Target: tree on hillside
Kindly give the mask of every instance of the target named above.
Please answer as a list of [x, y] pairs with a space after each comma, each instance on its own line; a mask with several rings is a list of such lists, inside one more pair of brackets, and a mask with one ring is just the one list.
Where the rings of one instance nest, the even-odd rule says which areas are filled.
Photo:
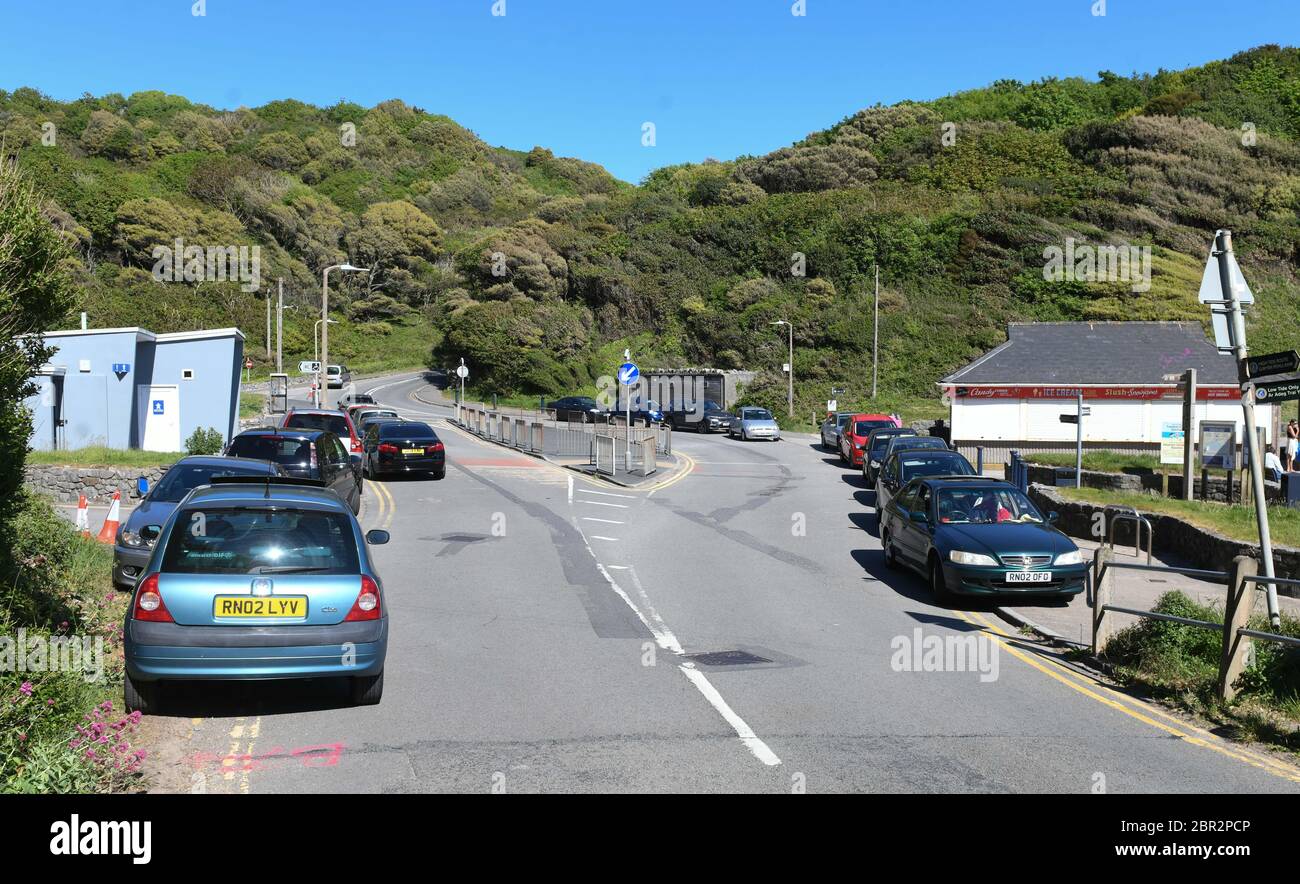
[[57, 327], [66, 317], [73, 304], [70, 277], [71, 253], [62, 237], [47, 219], [31, 185], [12, 163], [0, 160], [0, 557], [11, 548], [6, 537], [6, 515], [22, 483], [22, 468], [32, 427], [31, 415], [21, 401], [35, 390], [30, 378], [54, 352], [31, 335]]

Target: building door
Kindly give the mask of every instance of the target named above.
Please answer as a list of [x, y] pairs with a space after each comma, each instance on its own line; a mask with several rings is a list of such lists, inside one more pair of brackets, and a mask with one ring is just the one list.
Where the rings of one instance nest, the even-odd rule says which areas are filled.
[[175, 385], [141, 385], [138, 389], [137, 413], [140, 417], [140, 431], [141, 449], [151, 451], [172, 452], [181, 451], [179, 407], [179, 387]]

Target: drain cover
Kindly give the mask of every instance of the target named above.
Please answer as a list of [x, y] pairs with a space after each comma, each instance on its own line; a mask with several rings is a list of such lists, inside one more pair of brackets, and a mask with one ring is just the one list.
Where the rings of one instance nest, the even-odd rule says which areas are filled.
[[687, 655], [689, 659], [702, 665], [711, 666], [732, 666], [767, 663], [773, 662], [772, 660], [740, 650], [721, 651]]

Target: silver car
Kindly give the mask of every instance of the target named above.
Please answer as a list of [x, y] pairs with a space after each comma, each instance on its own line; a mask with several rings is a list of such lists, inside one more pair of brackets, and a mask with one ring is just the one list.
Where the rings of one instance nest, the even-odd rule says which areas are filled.
[[780, 441], [780, 428], [768, 409], [756, 407], [739, 407], [727, 431], [729, 436], [746, 440], [759, 439], [768, 439], [774, 441]]

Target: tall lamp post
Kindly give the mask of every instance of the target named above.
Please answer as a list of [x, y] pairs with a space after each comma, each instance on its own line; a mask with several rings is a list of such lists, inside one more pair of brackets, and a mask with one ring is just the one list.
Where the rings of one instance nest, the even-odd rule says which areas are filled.
[[322, 324], [319, 373], [319, 399], [316, 407], [328, 408], [328, 323], [328, 275], [333, 270], [338, 270], [342, 272], [369, 272], [368, 268], [357, 267], [346, 263], [326, 267], [323, 272], [321, 320]]
[[793, 399], [793, 324], [785, 320], [778, 320], [770, 323], [770, 325], [779, 326], [783, 325], [788, 327], [789, 333], [789, 360], [788, 364], [789, 368], [788, 373], [788, 416], [793, 418], [794, 414]]
[[[313, 331], [314, 353], [314, 359], [319, 365], [320, 359], [319, 331], [322, 323], [329, 324], [337, 324], [337, 320], [328, 319], [323, 320], [317, 320], [314, 324]], [[315, 399], [314, 405], [319, 408], [320, 400], [319, 389]]]

